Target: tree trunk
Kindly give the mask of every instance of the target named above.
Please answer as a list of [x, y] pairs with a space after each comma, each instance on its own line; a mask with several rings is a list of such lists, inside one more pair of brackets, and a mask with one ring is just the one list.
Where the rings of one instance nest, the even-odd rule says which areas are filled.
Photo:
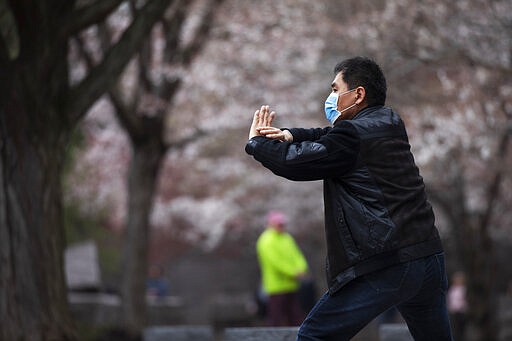
[[[458, 166], [459, 162], [455, 161], [451, 174], [447, 176], [450, 180], [450, 191], [442, 190], [433, 191], [429, 193], [433, 201], [444, 211], [450, 222], [452, 234], [455, 241], [456, 251], [466, 277], [466, 297], [468, 305], [468, 329], [470, 340], [487, 341], [497, 341], [496, 316], [496, 298], [494, 280], [495, 263], [492, 239], [489, 233], [489, 228], [479, 216], [471, 213], [465, 205], [466, 197], [464, 177], [460, 176], [462, 172]], [[456, 156], [452, 159], [458, 160]]]
[[61, 197], [61, 173], [64, 156], [65, 137], [59, 135], [58, 128], [49, 124], [38, 127], [34, 124], [26, 123], [36, 120], [20, 102], [11, 97], [8, 101], [7, 109], [0, 112], [0, 251], [0, 313], [1, 319], [0, 340], [70, 340], [75, 338], [68, 308], [63, 266], [62, 250], [65, 244], [61, 216], [62, 212]]
[[486, 341], [497, 341], [496, 311], [497, 303], [495, 280], [495, 268], [494, 255], [491, 238], [486, 231], [468, 228], [466, 228], [466, 241], [469, 240], [473, 250], [477, 250], [476, 252], [472, 252], [469, 257], [463, 260], [465, 271], [467, 275], [467, 297], [469, 308], [469, 323], [471, 327], [471, 337], [473, 340]]
[[62, 216], [61, 179], [65, 150], [71, 131], [90, 106], [111, 86], [152, 28], [155, 22], [160, 19], [171, 0], [151, 0], [141, 7], [133, 21], [102, 61], [79, 83], [70, 88], [68, 69], [68, 39], [83, 28], [103, 20], [121, 2], [114, 0], [82, 6], [75, 12], [75, 1], [21, 1], [9, 0], [0, 4], [0, 155], [0, 340], [63, 340], [76, 339], [69, 311], [63, 269], [64, 232]]
[[[71, 128], [61, 108], [68, 88], [67, 55], [67, 42], [53, 39], [58, 31], [58, 22], [47, 23], [40, 15], [48, 7], [31, 5], [24, 2], [10, 2], [12, 13], [17, 20], [16, 31], [19, 35], [20, 49], [8, 57], [0, 51], [1, 88], [2, 92], [0, 103], [0, 317], [0, 340], [71, 340], [76, 338], [68, 307], [63, 262], [65, 238], [62, 222], [61, 177], [66, 148]], [[66, 13], [55, 11], [55, 17], [61, 17]], [[56, 43], [59, 48], [51, 49]], [[64, 6], [60, 10], [64, 11], [68, 8]]]
[[128, 209], [126, 221], [126, 239], [124, 249], [124, 266], [122, 287], [123, 309], [123, 320], [127, 331], [134, 336], [140, 335], [142, 329], [146, 323], [145, 283], [146, 279], [143, 275], [147, 274], [148, 260], [149, 219], [158, 172], [165, 150], [157, 138], [141, 142], [132, 140], [132, 157], [128, 179]]

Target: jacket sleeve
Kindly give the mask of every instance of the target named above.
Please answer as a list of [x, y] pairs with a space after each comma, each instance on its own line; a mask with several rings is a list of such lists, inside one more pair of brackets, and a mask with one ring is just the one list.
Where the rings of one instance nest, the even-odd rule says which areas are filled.
[[334, 128], [328, 127], [325, 128], [313, 128], [309, 129], [299, 128], [282, 128], [288, 130], [292, 134], [293, 138], [293, 142], [313, 141], [317, 140], [328, 133]]
[[[359, 151], [359, 140], [357, 132], [349, 122], [343, 122], [329, 130], [324, 134], [320, 134], [321, 130], [315, 129], [310, 130], [306, 129], [302, 130], [294, 129], [290, 130], [295, 142], [292, 143], [269, 139], [260, 136], [254, 137], [247, 142], [245, 150], [264, 166], [276, 174], [290, 180], [301, 181], [310, 181], [336, 177], [344, 174], [353, 168], [356, 162]], [[297, 136], [292, 133], [300, 132], [301, 139], [308, 135], [313, 138], [316, 132], [320, 137], [316, 140], [295, 140]]]

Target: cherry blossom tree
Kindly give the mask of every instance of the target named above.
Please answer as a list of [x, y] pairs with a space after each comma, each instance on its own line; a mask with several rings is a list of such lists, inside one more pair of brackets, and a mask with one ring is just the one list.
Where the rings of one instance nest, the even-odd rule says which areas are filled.
[[[251, 192], [263, 192], [262, 184], [275, 185], [284, 195], [268, 200], [267, 209], [273, 205], [289, 206], [291, 211], [298, 212], [308, 206], [305, 202], [285, 203], [293, 184], [274, 177], [254, 165], [242, 150], [254, 109], [267, 102], [278, 110], [278, 124], [286, 125], [295, 124], [318, 125], [322, 120], [322, 99], [329, 91], [329, 85], [332, 79], [331, 66], [320, 68], [323, 79], [317, 76], [323, 43], [321, 38], [327, 28], [322, 25], [314, 26], [324, 14], [324, 5], [304, 1], [286, 1], [279, 4], [269, 0], [256, 3], [249, 1], [226, 1], [219, 10], [209, 40], [182, 79], [182, 84], [174, 99], [172, 111], [167, 113], [166, 140], [170, 144], [186, 141], [198, 131], [203, 135], [182, 147], [168, 150], [160, 177], [150, 223], [157, 231], [172, 230], [183, 221], [189, 228], [182, 236], [187, 242], [198, 243], [206, 249], [214, 249], [222, 240], [227, 227], [234, 221], [246, 221], [245, 225], [262, 227], [258, 216], [264, 215], [266, 208], [257, 209], [248, 204]], [[84, 151], [83, 156], [77, 158], [76, 171], [95, 168], [110, 169], [108, 165], [126, 165], [124, 158], [102, 158], [100, 151], [111, 146], [103, 138], [104, 130], [111, 130], [111, 142], [120, 146], [126, 142], [110, 115], [115, 111], [111, 104], [102, 103], [85, 120], [92, 148]], [[82, 187], [89, 185], [95, 190], [83, 191], [85, 201], [99, 209], [107, 203], [86, 193], [103, 192], [104, 185], [117, 183], [120, 173], [107, 171], [101, 183], [90, 182], [82, 183]], [[119, 187], [111, 190], [109, 202], [113, 207], [114, 225], [120, 223], [127, 213], [122, 204], [126, 197], [126, 191]], [[319, 184], [304, 184], [300, 192], [309, 194], [314, 187], [318, 197], [310, 199], [321, 209], [321, 189]], [[74, 197], [80, 197], [78, 177], [75, 182]], [[153, 63], [153, 74], [159, 75], [161, 67]], [[158, 40], [161, 31], [156, 29], [153, 38]], [[176, 68], [161, 71], [175, 72]], [[314, 219], [320, 219], [321, 213]]]
[[[300, 124], [300, 121], [322, 122], [322, 99], [328, 91], [332, 78], [330, 66], [323, 69], [326, 78], [322, 80], [317, 77], [317, 67], [321, 54], [323, 25], [315, 26], [323, 14], [324, 6], [307, 1], [272, 2], [226, 1], [219, 10], [208, 42], [187, 71], [175, 64], [161, 63], [157, 56], [144, 65], [150, 69], [151, 80], [163, 76], [181, 80], [182, 84], [172, 101], [166, 102], [148, 91], [142, 107], [165, 104], [165, 143], [169, 146], [160, 171], [151, 213], [152, 236], [161, 248], [159, 253], [168, 253], [173, 240], [210, 251], [221, 245], [225, 239], [248, 238], [263, 228], [265, 211], [273, 207], [283, 207], [293, 218], [292, 230], [304, 231], [313, 223], [318, 229], [315, 239], [322, 240], [321, 218], [322, 214], [321, 183], [295, 185], [277, 178], [256, 166], [242, 150], [254, 109], [264, 103], [270, 103], [279, 110], [279, 124]], [[71, 178], [70, 197], [82, 199], [89, 212], [109, 207], [111, 228], [122, 229], [131, 212], [124, 203], [130, 195], [123, 185], [128, 173], [122, 169], [130, 167], [126, 156], [129, 137], [123, 135], [123, 130], [112, 117], [116, 110], [111, 101], [104, 98], [89, 114], [83, 125], [89, 147], [78, 158]], [[136, 81], [140, 66], [135, 62], [130, 67], [120, 86], [122, 91], [128, 91]], [[93, 51], [101, 43], [96, 40], [97, 32], [81, 36], [84, 48]], [[152, 36], [152, 46], [164, 48], [164, 27], [157, 25]], [[273, 198], [269, 185], [281, 194]], [[189, 31], [185, 31], [184, 41], [192, 39]], [[299, 201], [288, 201], [293, 196], [304, 197]], [[200, 138], [189, 139], [198, 131], [202, 133]], [[283, 90], [289, 90], [281, 96], [276, 95]], [[139, 118], [142, 109], [134, 115]], [[147, 100], [151, 96], [159, 101]], [[161, 243], [167, 237], [169, 242]], [[297, 6], [305, 9], [297, 11]], [[189, 141], [185, 146], [181, 141]]]
[[[471, 333], [475, 340], [497, 340], [496, 315], [496, 263], [493, 238], [504, 235], [503, 230], [510, 226], [510, 219], [505, 213], [512, 203], [509, 194], [504, 190], [510, 182], [510, 139], [512, 132], [512, 88], [509, 81], [512, 74], [512, 43], [510, 36], [512, 27], [511, 2], [470, 0], [457, 2], [432, 0], [419, 3], [408, 1], [388, 2], [383, 10], [372, 14], [368, 22], [380, 19], [369, 44], [380, 48], [374, 53], [387, 62], [386, 66], [392, 70], [391, 79], [399, 82], [399, 91], [392, 94], [392, 98], [404, 108], [411, 128], [417, 157], [428, 183], [430, 197], [440, 214], [445, 217], [454, 243], [459, 265], [466, 274], [470, 321], [474, 329]], [[380, 49], [382, 42], [391, 50]], [[421, 79], [421, 84], [415, 84], [415, 79]]]
[[[119, 121], [129, 137], [132, 150], [131, 160], [128, 173], [128, 201], [125, 229], [126, 239], [123, 260], [124, 265], [122, 286], [123, 318], [125, 328], [138, 335], [146, 322], [145, 307], [145, 282], [148, 264], [149, 222], [155, 188], [162, 162], [168, 149], [179, 148], [202, 135], [200, 130], [185, 138], [178, 139], [170, 137], [166, 130], [166, 124], [173, 112], [174, 98], [181, 85], [183, 76], [193, 60], [207, 40], [216, 8], [222, 1], [178, 1], [173, 4], [154, 29], [150, 38], [142, 47], [121, 79], [108, 93], [110, 102]], [[114, 25], [100, 25], [97, 30], [95, 38], [85, 35], [78, 40], [77, 47], [89, 68], [94, 65], [94, 54], [103, 54], [111, 48], [119, 28]], [[130, 3], [125, 13], [119, 13], [119, 22], [136, 14], [134, 3]]]
[[[270, 104], [278, 112], [276, 126], [323, 126], [322, 103], [329, 91], [333, 67], [340, 59], [355, 55], [370, 55], [382, 65], [389, 81], [388, 103], [402, 115], [410, 132], [411, 142], [437, 214], [439, 227], [445, 238], [456, 243], [458, 263], [467, 273], [472, 320], [478, 331], [473, 334], [482, 339], [484, 334], [493, 339], [492, 318], [494, 307], [492, 279], [494, 239], [509, 239], [511, 194], [503, 189], [511, 184], [509, 147], [511, 89], [509, 84], [511, 64], [510, 29], [510, 1], [467, 0], [454, 2], [439, 0], [416, 2], [408, 0], [380, 1], [360, 0], [340, 1], [225, 1], [220, 11], [209, 42], [191, 66], [174, 98], [172, 114], [165, 132], [177, 140], [188, 136], [198, 129], [209, 133], [204, 138], [193, 141], [179, 150], [169, 150], [164, 159], [150, 220], [155, 231], [212, 250], [226, 238], [242, 238], [250, 231], [256, 233], [263, 223], [261, 218], [269, 207], [283, 208], [291, 215], [292, 231], [321, 239], [322, 208], [320, 183], [296, 184], [278, 178], [255, 165], [243, 152], [251, 115], [261, 104]], [[127, 192], [120, 186], [118, 191], [111, 191], [114, 219], [119, 224], [127, 213], [121, 203]], [[116, 183], [118, 176], [106, 175], [101, 184]], [[79, 158], [77, 168], [91, 163], [92, 158]], [[127, 141], [116, 134], [112, 140], [121, 145]], [[90, 126], [100, 115], [96, 113], [87, 118]]]

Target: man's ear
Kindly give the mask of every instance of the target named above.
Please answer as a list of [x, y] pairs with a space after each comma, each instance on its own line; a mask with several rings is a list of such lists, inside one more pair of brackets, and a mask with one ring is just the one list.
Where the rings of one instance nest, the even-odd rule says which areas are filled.
[[364, 102], [366, 98], [366, 91], [364, 87], [360, 86], [356, 88], [356, 103], [359, 104]]

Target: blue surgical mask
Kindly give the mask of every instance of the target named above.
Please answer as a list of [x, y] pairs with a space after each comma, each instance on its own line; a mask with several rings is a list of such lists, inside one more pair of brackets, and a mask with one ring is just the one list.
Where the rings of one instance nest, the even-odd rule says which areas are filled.
[[352, 89], [339, 94], [332, 92], [326, 99], [324, 108], [326, 117], [334, 126], [334, 122], [338, 119], [342, 112], [343, 112], [355, 106], [357, 104], [356, 103], [340, 111], [337, 110], [337, 105], [339, 96], [349, 93], [357, 89]]

